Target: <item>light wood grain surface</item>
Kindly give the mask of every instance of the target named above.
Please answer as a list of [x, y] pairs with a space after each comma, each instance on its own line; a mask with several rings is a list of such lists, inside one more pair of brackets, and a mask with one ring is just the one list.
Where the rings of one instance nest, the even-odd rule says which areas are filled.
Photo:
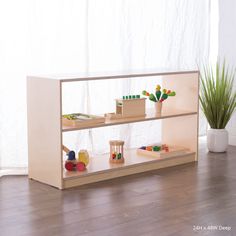
[[36, 78], [31, 78], [29, 77], [27, 81], [27, 99], [28, 121], [28, 149], [29, 177], [42, 182], [48, 184], [61, 188], [62, 186], [62, 163], [61, 122], [61, 91], [60, 82], [55, 80]]
[[[176, 72], [164, 71], [144, 73], [100, 76], [95, 77], [91, 76], [76, 78], [68, 77], [63, 79], [59, 77], [55, 80], [49, 78], [35, 77], [33, 76], [28, 78], [28, 121], [29, 167], [29, 177], [35, 180], [57, 187], [61, 189], [74, 186], [132, 174], [181, 164], [197, 160], [198, 106], [198, 71], [190, 71]], [[109, 120], [101, 124], [92, 124], [85, 127], [78, 127], [62, 126], [62, 96], [61, 91], [63, 82], [74, 82], [86, 80], [119, 79], [142, 77], [151, 77], [154, 76], [162, 76], [163, 86], [169, 85], [171, 90], [176, 90], [177, 94], [176, 98], [172, 99], [168, 103], [164, 104], [161, 115], [156, 115], [154, 110], [148, 111], [146, 117], [127, 118], [116, 120]], [[176, 156], [172, 159], [145, 161], [140, 158], [136, 158], [135, 154], [128, 155], [126, 162], [121, 166], [112, 167], [97, 159], [91, 162], [86, 173], [76, 173], [73, 180], [67, 176], [63, 176], [62, 132], [115, 125], [155, 120], [162, 119], [162, 142], [175, 146], [182, 146], [187, 148], [191, 151], [186, 154]]]
[[80, 130], [84, 129], [95, 128], [110, 126], [115, 125], [123, 124], [140, 122], [147, 121], [164, 119], [174, 117], [187, 116], [197, 114], [197, 112], [190, 109], [191, 110], [171, 109], [167, 109], [163, 108], [163, 110], [161, 114], [156, 114], [154, 109], [147, 109], [146, 116], [140, 117], [123, 118], [114, 120], [106, 120], [105, 123], [94, 124], [88, 125], [85, 127], [81, 127], [67, 126], [63, 125], [62, 130], [64, 132]]

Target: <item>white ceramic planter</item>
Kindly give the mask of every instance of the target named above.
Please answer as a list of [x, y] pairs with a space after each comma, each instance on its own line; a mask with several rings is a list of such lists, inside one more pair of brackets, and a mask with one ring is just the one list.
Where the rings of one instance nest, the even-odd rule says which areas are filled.
[[207, 132], [207, 145], [210, 152], [224, 152], [227, 150], [228, 144], [228, 133], [226, 129], [209, 129]]
[[155, 102], [155, 108], [156, 114], [160, 114], [162, 109], [162, 102], [161, 102], [157, 101], [159, 102]]

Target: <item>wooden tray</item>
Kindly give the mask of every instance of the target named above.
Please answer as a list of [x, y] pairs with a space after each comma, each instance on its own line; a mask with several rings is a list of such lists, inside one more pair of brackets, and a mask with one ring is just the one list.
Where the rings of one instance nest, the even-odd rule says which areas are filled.
[[138, 148], [137, 150], [137, 154], [140, 155], [154, 157], [160, 158], [165, 157], [170, 157], [177, 156], [182, 154], [186, 154], [184, 153], [189, 152], [189, 149], [182, 147], [177, 147], [169, 146], [169, 150], [168, 152], [164, 150], [158, 151], [149, 151]]
[[74, 115], [78, 117], [78, 119], [70, 119], [63, 117], [62, 118], [62, 124], [66, 126], [83, 127], [85, 127], [89, 125], [92, 125], [100, 123], [105, 123], [105, 117], [93, 115], [91, 115], [80, 113], [74, 113], [72, 114], [67, 114], [70, 115]]

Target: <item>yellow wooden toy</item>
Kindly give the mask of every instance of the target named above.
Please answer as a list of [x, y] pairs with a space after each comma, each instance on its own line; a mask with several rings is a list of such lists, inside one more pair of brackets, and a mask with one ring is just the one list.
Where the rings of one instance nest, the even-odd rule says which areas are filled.
[[88, 150], [83, 149], [79, 151], [78, 154], [78, 160], [79, 162], [83, 162], [85, 165], [86, 167], [88, 165], [89, 161], [89, 155], [87, 151]]

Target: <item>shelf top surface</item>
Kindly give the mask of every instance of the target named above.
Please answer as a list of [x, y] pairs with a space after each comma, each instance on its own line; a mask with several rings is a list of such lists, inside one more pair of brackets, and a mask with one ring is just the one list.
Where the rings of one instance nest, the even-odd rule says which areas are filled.
[[132, 123], [147, 121], [155, 120], [159, 119], [163, 119], [167, 118], [185, 116], [198, 114], [197, 113], [196, 111], [171, 110], [167, 110], [167, 112], [164, 108], [161, 114], [156, 114], [154, 110], [153, 109], [149, 109], [151, 110], [148, 110], [146, 116], [140, 117], [120, 118], [122, 119], [107, 120], [103, 123], [93, 124], [85, 126], [81, 125], [80, 127], [74, 126], [67, 126], [63, 125], [62, 127], [62, 131], [64, 132], [80, 130], [84, 129], [95, 128], [103, 127], [108, 126], [125, 124]]
[[86, 73], [62, 74], [41, 75], [30, 75], [27, 77], [51, 79], [58, 80], [62, 82], [74, 82], [78, 81], [97, 80], [112, 79], [133, 78], [141, 77], [156, 76], [168, 75], [179, 74], [186, 74], [199, 73], [199, 71], [195, 69], [196, 70], [187, 70], [167, 69], [154, 69], [150, 70], [135, 71], [111, 72], [90, 72]]

